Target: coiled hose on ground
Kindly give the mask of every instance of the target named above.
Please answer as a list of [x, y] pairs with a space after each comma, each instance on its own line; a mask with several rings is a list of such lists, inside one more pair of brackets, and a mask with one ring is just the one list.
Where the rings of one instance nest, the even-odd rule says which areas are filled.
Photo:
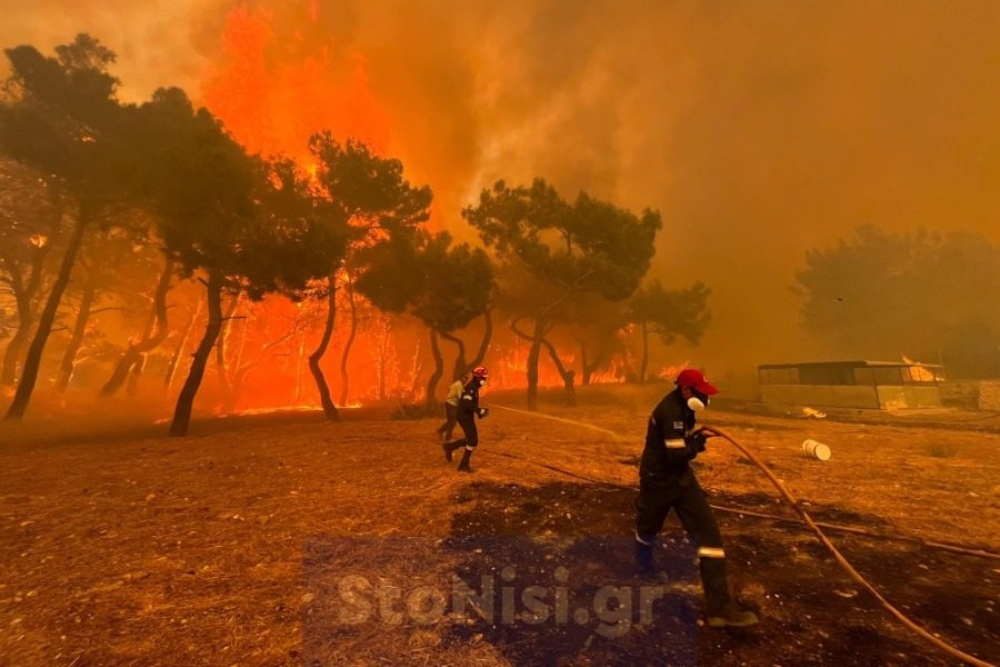
[[991, 664], [962, 651], [936, 637], [929, 631], [912, 621], [874, 588], [851, 564], [832, 543], [785, 485], [753, 451], [719, 429], [712, 427], [703, 427], [705, 431], [725, 440], [738, 449], [763, 472], [777, 489], [786, 502], [793, 508], [803, 522], [815, 535], [852, 579], [874, 596], [885, 609], [907, 628], [944, 651], [970, 664], [979, 667], [996, 667]]
[[[997, 667], [957, 648], [940, 639], [924, 628], [911, 620], [891, 603], [860, 574], [832, 543], [786, 486], [753, 451], [718, 428], [706, 426], [702, 430], [712, 435], [724, 439], [746, 456], [775, 486], [782, 497], [792, 508], [804, 524], [815, 534], [817, 538], [852, 579], [866, 590], [894, 617], [908, 629], [947, 653], [975, 667]], [[619, 437], [617, 433], [594, 425], [535, 412], [529, 412], [503, 406], [493, 405], [503, 410], [569, 423], [610, 434], [615, 437]], [[602, 483], [546, 464], [544, 467], [595, 483]]]

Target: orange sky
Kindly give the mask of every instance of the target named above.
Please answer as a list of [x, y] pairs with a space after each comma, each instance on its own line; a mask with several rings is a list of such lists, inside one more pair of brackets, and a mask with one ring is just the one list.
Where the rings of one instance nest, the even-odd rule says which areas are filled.
[[[715, 371], [794, 359], [819, 351], [803, 339], [789, 286], [808, 249], [831, 244], [866, 222], [897, 230], [975, 228], [1000, 241], [1000, 39], [1000, 2], [942, 0], [716, 2], [712, 0], [678, 0], [673, 2], [542, 0], [468, 3], [455, 0], [269, 0], [239, 4], [225, 0], [177, 0], [137, 3], [122, 0], [0, 0], [2, 45], [31, 43], [45, 49], [87, 30], [116, 51], [126, 99], [143, 99], [158, 85], [179, 85], [205, 104], [226, 61], [225, 24], [235, 8], [263, 21], [270, 41], [266, 59], [253, 65], [287, 84], [285, 104], [302, 112], [290, 134], [303, 135], [314, 120], [379, 133], [412, 182], [433, 188], [438, 222], [465, 236], [458, 211], [481, 189], [501, 177], [515, 183], [545, 176], [570, 198], [580, 189], [634, 209], [657, 207], [665, 218], [654, 270], [665, 284], [683, 286], [700, 277], [712, 288], [713, 325], [700, 348], [678, 350], [678, 356]], [[348, 101], [360, 97], [376, 117], [352, 118]], [[260, 96], [246, 95], [248, 114]]]

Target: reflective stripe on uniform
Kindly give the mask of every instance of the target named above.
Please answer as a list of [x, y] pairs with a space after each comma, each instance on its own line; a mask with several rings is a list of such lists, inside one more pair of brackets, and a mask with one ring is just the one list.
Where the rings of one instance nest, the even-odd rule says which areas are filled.
[[686, 447], [686, 442], [682, 439], [669, 439], [665, 441], [665, 447], [669, 449], [681, 449]]
[[647, 541], [642, 539], [639, 535], [637, 531], [636, 530], [635, 537], [636, 541], [637, 541], [642, 544], [647, 546], [651, 546], [654, 544], [653, 541]]
[[725, 558], [725, 554], [723, 548], [705, 547], [700, 547], [697, 551], [698, 557], [711, 558]]

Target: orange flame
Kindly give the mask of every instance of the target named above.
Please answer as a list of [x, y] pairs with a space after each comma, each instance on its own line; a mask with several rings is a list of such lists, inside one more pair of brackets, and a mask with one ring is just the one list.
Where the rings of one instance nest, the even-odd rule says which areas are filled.
[[[223, 61], [203, 84], [203, 102], [249, 151], [266, 155], [285, 154], [300, 160], [306, 160], [309, 136], [327, 129], [339, 140], [350, 138], [363, 142], [375, 152], [383, 152], [388, 148], [389, 134], [387, 115], [370, 91], [365, 58], [360, 54], [341, 51], [331, 40], [310, 39], [308, 31], [278, 34], [273, 14], [262, 8], [251, 9], [245, 3], [228, 12], [223, 37]], [[315, 25], [319, 15], [319, 4], [310, 2], [309, 21]]]
[[[222, 36], [222, 57], [202, 84], [202, 102], [250, 152], [269, 156], [283, 154], [297, 161], [305, 173], [314, 177], [318, 166], [308, 150], [309, 139], [315, 132], [328, 131], [340, 142], [352, 139], [366, 144], [373, 153], [385, 155], [393, 151], [387, 113], [371, 90], [365, 55], [347, 49], [322, 33], [318, 25], [322, 9], [318, 0], [311, 0], [298, 25], [279, 20], [266, 8], [243, 3], [228, 11]], [[217, 401], [216, 413], [244, 413], [271, 410], [286, 406], [317, 410], [319, 402], [306, 361], [318, 343], [326, 304], [310, 301], [295, 305], [283, 298], [269, 297], [259, 304], [239, 306], [242, 319], [228, 328], [224, 371], [209, 374], [205, 399]], [[349, 406], [388, 397], [422, 400], [424, 388], [419, 381], [421, 367], [412, 361], [421, 351], [401, 339], [411, 340], [412, 332], [394, 332], [385, 321], [360, 332], [351, 350]], [[528, 345], [517, 343], [490, 356], [491, 388], [525, 387]], [[323, 371], [335, 397], [340, 385], [339, 362], [346, 336], [348, 307], [341, 305], [334, 339], [323, 361]], [[543, 362], [539, 369], [539, 386], [562, 386], [562, 380], [551, 365]], [[618, 376], [597, 375], [594, 380], [621, 380]], [[432, 221], [441, 213], [432, 208]]]
[[[315, 177], [318, 166], [307, 148], [312, 134], [327, 130], [339, 141], [354, 140], [366, 144], [373, 153], [387, 153], [390, 136], [387, 115], [370, 90], [365, 56], [340, 47], [317, 29], [321, 8], [319, 1], [311, 0], [298, 26], [278, 20], [267, 8], [241, 3], [228, 12], [222, 35], [222, 57], [202, 83], [202, 103], [224, 123], [230, 134], [250, 152], [267, 156], [286, 155], [297, 161], [305, 173]], [[231, 327], [226, 354], [229, 375], [244, 374], [236, 404], [224, 405], [221, 398], [217, 412], [265, 409], [292, 404], [305, 408], [319, 405], [304, 359], [315, 347], [322, 325], [322, 309], [326, 304], [310, 303], [307, 312], [276, 296], [254, 306], [241, 326]], [[335, 344], [324, 361], [332, 390], [336, 393], [338, 351]], [[219, 396], [225, 396], [225, 383], [214, 377], [207, 388], [209, 401], [215, 384]], [[363, 364], [369, 355], [360, 339], [352, 357]]]

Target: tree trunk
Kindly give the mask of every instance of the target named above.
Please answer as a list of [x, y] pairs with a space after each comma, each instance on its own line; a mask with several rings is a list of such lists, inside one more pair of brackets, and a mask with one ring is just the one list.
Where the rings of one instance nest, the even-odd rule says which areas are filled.
[[378, 396], [380, 401], [385, 401], [387, 398], [387, 370], [386, 368], [388, 356], [390, 329], [391, 324], [388, 316], [384, 316], [378, 321], [380, 332], [378, 347], [379, 352], [377, 365], [378, 373]]
[[72, 377], [75, 365], [75, 360], [84, 339], [87, 325], [96, 296], [96, 271], [90, 269], [86, 282], [70, 339], [62, 359], [55, 386], [56, 391], [60, 393], [65, 392]]
[[539, 360], [541, 348], [541, 334], [536, 326], [535, 336], [532, 338], [527, 361], [527, 379], [528, 383], [527, 392], [527, 410], [532, 411], [537, 411], [537, 403], [539, 372]]
[[[401, 392], [406, 392], [407, 400], [415, 400], [418, 395], [418, 389], [419, 377], [423, 367], [421, 360], [421, 342], [418, 337], [412, 356], [412, 366], [410, 372], [409, 388], [402, 389], [402, 377], [400, 381]], [[443, 372], [443, 359], [442, 361], [442, 374]]]
[[547, 326], [541, 318], [534, 321], [534, 327], [531, 334], [520, 330], [517, 325], [523, 317], [513, 320], [510, 324], [510, 329], [518, 337], [530, 343], [529, 351], [526, 363], [527, 387], [527, 410], [532, 411], [537, 410], [537, 402], [539, 371], [539, 360], [541, 348]]
[[611, 339], [606, 339], [602, 338], [598, 343], [596, 352], [592, 354], [591, 349], [584, 340], [581, 344], [582, 386], [588, 386], [591, 384], [593, 374], [599, 370], [610, 356], [611, 346]]
[[447, 332], [442, 331], [437, 334], [444, 339], [455, 344], [458, 350], [456, 356], [452, 374], [452, 380], [459, 378], [470, 369], [465, 357], [465, 344], [462, 339]]
[[308, 358], [309, 368], [315, 380], [320, 397], [321, 404], [326, 419], [333, 421], [339, 421], [339, 413], [332, 399], [331, 394], [320, 364], [328, 348], [334, 328], [336, 315], [336, 289], [335, 277], [331, 276], [329, 280], [328, 303], [328, 310], [320, 342], [317, 348]]
[[298, 336], [299, 340], [298, 347], [298, 358], [296, 362], [296, 375], [293, 399], [293, 405], [297, 406], [301, 405], [302, 397], [302, 385], [303, 367], [306, 360], [305, 347], [305, 337], [301, 332]]
[[147, 355], [143, 354], [138, 359], [132, 366], [131, 371], [129, 372], [126, 389], [126, 395], [129, 397], [137, 396], [139, 383], [147, 361]]
[[220, 384], [220, 391], [223, 403], [230, 403], [232, 390], [230, 384], [225, 355], [228, 336], [232, 327], [231, 322], [240, 301], [241, 292], [237, 292], [232, 298], [223, 317], [215, 351], [216, 367]]
[[[282, 335], [277, 339], [268, 342], [261, 347], [258, 354], [250, 361], [245, 363], [241, 363], [242, 353], [238, 356], [236, 370], [233, 376], [232, 384], [233, 392], [232, 396], [234, 403], [224, 406], [226, 411], [232, 411], [236, 407], [236, 402], [242, 394], [246, 375], [254, 368], [266, 362], [265, 353], [272, 348], [297, 335], [301, 335], [297, 324], [295, 329]], [[245, 342], [246, 326], [241, 330], [241, 350]]]
[[[18, 365], [21, 359], [21, 355], [31, 335], [31, 328], [35, 321], [34, 299], [41, 285], [45, 260], [52, 248], [53, 244], [51, 238], [46, 242], [40, 244], [33, 253], [30, 272], [26, 283], [22, 281], [19, 272], [11, 270], [12, 286], [18, 310], [19, 323], [18, 328], [6, 348], [0, 373], [0, 387], [13, 387], [18, 379]], [[55, 236], [60, 226], [63, 210], [61, 206], [57, 206], [55, 215], [50, 227], [50, 237]]]
[[169, 290], [175, 261], [168, 257], [156, 287], [151, 311], [144, 328], [140, 341], [133, 344], [130, 340], [126, 351], [118, 362], [110, 378], [100, 390], [99, 395], [103, 397], [112, 397], [130, 376], [130, 371], [133, 371], [131, 378], [136, 376], [135, 367], [141, 375], [144, 354], [156, 348], [166, 339], [168, 332], [166, 297]]
[[341, 386], [340, 405], [347, 405], [349, 386], [349, 379], [348, 366], [349, 356], [356, 336], [357, 328], [357, 307], [352, 285], [348, 285], [348, 289], [347, 293], [350, 310], [350, 330], [344, 348], [341, 359], [340, 371], [341, 379]]
[[18, 310], [18, 328], [8, 344], [0, 371], [0, 386], [11, 387], [15, 385], [18, 377], [17, 370], [21, 355], [28, 341], [35, 318], [33, 303], [34, 296], [38, 289], [40, 282], [41, 267], [37, 265], [39, 256], [37, 253], [33, 266], [32, 273], [26, 286], [22, 281], [19, 274], [12, 268], [11, 275], [11, 282]]
[[90, 219], [89, 212], [81, 210], [75, 222], [55, 281], [51, 289], [40, 317], [38, 326], [25, 358], [24, 370], [13, 399], [4, 419], [22, 419], [26, 410], [37, 381], [44, 349], [51, 331], [62, 296], [67, 286]]
[[4, 354], [2, 370], [0, 374], [0, 386], [7, 387], [12, 387], [16, 384], [18, 377], [18, 365], [23, 351], [28, 341], [30, 335], [33, 316], [21, 319], [18, 328], [8, 344]]
[[208, 320], [205, 332], [194, 354], [190, 370], [178, 398], [172, 422], [169, 431], [169, 436], [183, 436], [187, 434], [194, 400], [201, 383], [211, 351], [219, 336], [223, 321], [221, 299], [222, 277], [210, 272], [207, 287]]
[[646, 322], [643, 322], [641, 326], [642, 348], [639, 376], [639, 383], [646, 383], [646, 378], [648, 358], [648, 326]]
[[227, 413], [231, 413], [235, 411], [240, 397], [243, 391], [243, 381], [247, 372], [247, 368], [242, 362], [245, 349], [250, 314], [248, 312], [247, 319], [240, 328], [240, 339], [238, 349], [236, 355], [235, 362], [232, 366], [234, 369], [230, 382], [230, 390], [223, 404], [223, 410]]
[[555, 346], [549, 341], [543, 338], [541, 342], [547, 349], [553, 362], [557, 369], [564, 383], [565, 399], [568, 405], [572, 406], [576, 406], [575, 391], [575, 371], [565, 367], [558, 355]]
[[489, 348], [493, 332], [492, 309], [488, 309], [483, 313], [485, 326], [483, 336], [476, 355], [467, 366], [457, 370], [456, 378], [468, 370], [483, 365]]
[[171, 387], [182, 355], [194, 326], [200, 315], [203, 302], [198, 300], [197, 308], [191, 317], [185, 329], [185, 331], [170, 360], [164, 379], [164, 390], [168, 392]]
[[428, 409], [433, 408], [437, 403], [435, 395], [437, 385], [444, 372], [444, 363], [439, 344], [437, 330], [431, 327], [430, 332], [432, 354], [435, 362], [435, 369], [428, 381], [425, 405]]

